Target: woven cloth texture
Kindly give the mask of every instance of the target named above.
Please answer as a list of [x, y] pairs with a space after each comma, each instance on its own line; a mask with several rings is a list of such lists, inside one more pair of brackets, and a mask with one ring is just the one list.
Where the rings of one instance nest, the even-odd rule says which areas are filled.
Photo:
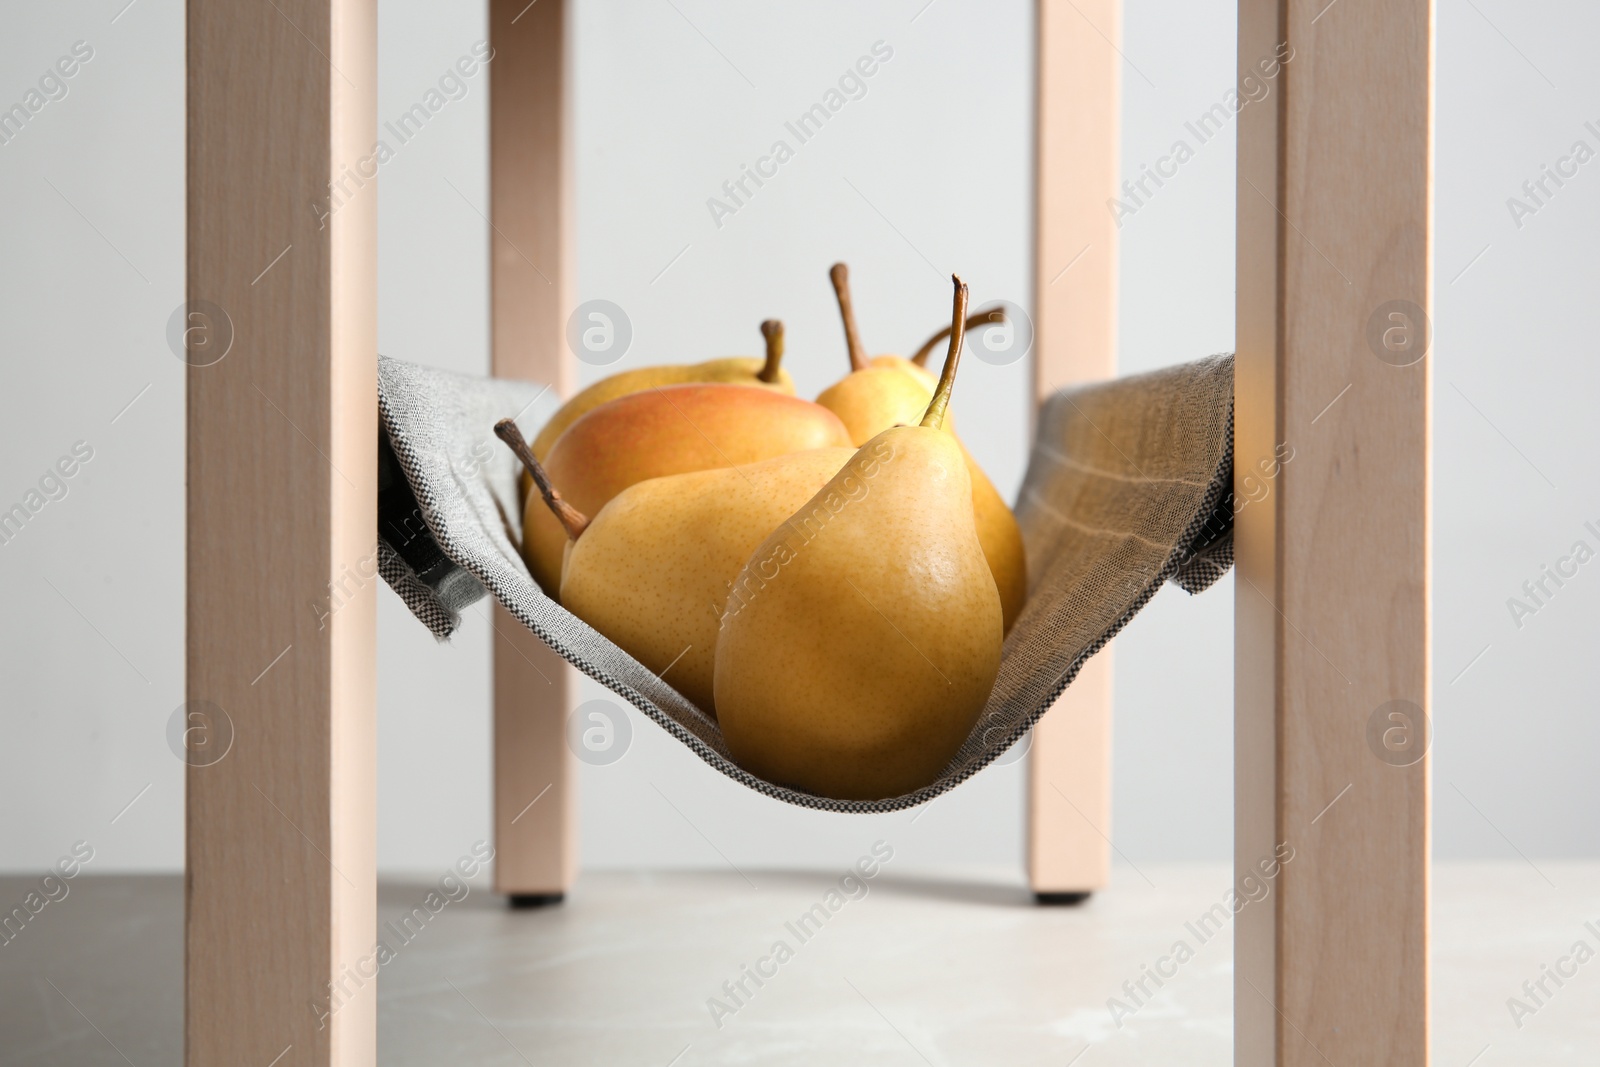
[[530, 438], [537, 428], [525, 414], [543, 390], [530, 383], [470, 377], [379, 357], [380, 433], [379, 570], [418, 618], [441, 640], [460, 628], [463, 610], [486, 592], [560, 655], [648, 716], [717, 770], [764, 795], [805, 807], [847, 813], [889, 812], [925, 803], [975, 774], [1009, 748], [1044, 714], [1087, 662], [1170, 580], [1192, 593], [1205, 589], [1231, 566], [1233, 357], [1225, 354], [1162, 370], [1063, 391], [1044, 404], [1016, 510], [1028, 557], [1030, 599], [1006, 638], [999, 677], [970, 736], [936, 781], [910, 794], [871, 801], [839, 801], [766, 781], [739, 768], [732, 760], [715, 721], [610, 641], [545, 595], [530, 576], [517, 550], [521, 529], [517, 461], [494, 439], [492, 426], [500, 417], [518, 416]]

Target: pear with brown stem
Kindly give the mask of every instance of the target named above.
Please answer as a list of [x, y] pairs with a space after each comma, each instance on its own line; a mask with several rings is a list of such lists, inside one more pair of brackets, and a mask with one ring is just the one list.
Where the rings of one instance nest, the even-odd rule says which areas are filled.
[[[936, 382], [915, 360], [925, 358], [939, 341], [951, 336], [956, 324], [945, 327], [924, 344], [912, 360], [887, 354], [868, 360], [859, 338], [846, 264], [836, 263], [830, 272], [844, 326], [852, 371], [817, 397], [817, 403], [838, 415], [858, 447], [887, 428], [918, 422], [933, 396]], [[1005, 626], [1008, 630], [1023, 608], [1027, 591], [1025, 552], [1020, 532], [1011, 510], [963, 445], [972, 488], [972, 503], [979, 537], [1003, 603]], [[963, 317], [959, 327], [963, 331], [991, 322], [1004, 313], [993, 309]]]
[[714, 693], [723, 736], [739, 765], [768, 780], [837, 799], [877, 799], [907, 794], [935, 780], [970, 733], [998, 676], [1003, 636], [1001, 603], [975, 525], [968, 461], [944, 425], [963, 340], [966, 287], [957, 278], [950, 343], [941, 379], [918, 424], [889, 427], [864, 444], [826, 486], [758, 546], [735, 581], [724, 615], [715, 658]]
[[795, 392], [793, 381], [781, 365], [784, 352], [784, 329], [780, 320], [768, 319], [760, 327], [765, 343], [765, 354], [762, 358], [738, 356], [715, 359], [697, 364], [649, 366], [613, 374], [583, 389], [564, 404], [541, 429], [531, 445], [534, 455], [542, 460], [562, 433], [575, 421], [602, 404], [625, 395], [665, 385], [705, 382], [758, 386], [789, 395]]

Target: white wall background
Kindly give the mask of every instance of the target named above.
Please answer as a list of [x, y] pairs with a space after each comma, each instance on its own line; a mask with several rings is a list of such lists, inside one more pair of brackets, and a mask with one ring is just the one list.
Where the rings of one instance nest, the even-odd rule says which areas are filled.
[[[9, 6], [0, 47], [0, 107], [18, 100], [79, 39], [95, 55], [0, 155], [0, 508], [16, 503], [80, 439], [95, 456], [0, 555], [0, 871], [43, 867], [80, 837], [96, 844], [96, 869], [175, 869], [182, 864], [182, 767], [165, 742], [166, 721], [183, 698], [183, 370], [164, 337], [183, 290], [183, 20], [177, 0]], [[626, 365], [756, 350], [758, 320], [776, 314], [789, 323], [790, 367], [808, 395], [840, 375], [844, 360], [825, 270], [836, 258], [850, 261], [868, 347], [891, 351], [917, 342], [948, 313], [947, 273], [959, 268], [979, 299], [1029, 300], [1031, 4], [953, 0], [763, 6], [680, 0], [577, 5], [578, 299], [605, 297], [626, 308], [637, 333]], [[1505, 602], [1580, 539], [1600, 550], [1600, 485], [1594, 477], [1600, 162], [1586, 164], [1518, 227], [1505, 202], [1581, 139], [1600, 151], [1600, 79], [1585, 52], [1600, 35], [1592, 4], [1440, 0], [1437, 152], [1435, 593], [1436, 847], [1440, 857], [1600, 856], [1599, 685], [1592, 663], [1600, 627], [1600, 562], [1586, 565], [1518, 628]], [[889, 834], [913, 866], [1019, 865], [1021, 858], [1021, 765], [991, 768], [917, 817], [847, 818], [793, 810], [732, 786], [636, 715], [634, 747], [620, 763], [582, 772], [583, 855], [587, 866], [717, 866], [719, 849], [739, 865], [833, 865]], [[1114, 839], [1131, 860], [1226, 858], [1231, 841], [1231, 581], [1198, 598], [1164, 591], [1118, 642]], [[380, 591], [380, 865], [388, 871], [437, 869], [489, 831], [488, 644], [482, 620], [439, 647], [386, 589]], [[487, 369], [485, 191], [486, 76], [480, 75], [381, 171], [380, 349], [393, 356], [478, 372]], [[1121, 362], [1134, 372], [1232, 346], [1233, 131], [1209, 142], [1122, 230]], [[1123, 171], [1154, 160], [1235, 82], [1233, 4], [1126, 0]], [[380, 120], [407, 109], [486, 31], [478, 6], [387, 0], [381, 7]], [[868, 88], [719, 229], [704, 203], [880, 39], [895, 50]], [[1004, 491], [1021, 480], [1026, 364], [1000, 368], [967, 363], [958, 402], [964, 437]], [[1324, 17], [1373, 17], [1354, 2]]]

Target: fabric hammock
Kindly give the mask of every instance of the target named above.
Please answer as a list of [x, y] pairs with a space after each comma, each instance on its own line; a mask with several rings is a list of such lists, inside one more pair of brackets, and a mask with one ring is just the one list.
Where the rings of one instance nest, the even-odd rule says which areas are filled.
[[496, 420], [528, 411], [543, 390], [528, 382], [470, 377], [380, 357], [379, 572], [435, 636], [444, 640], [461, 625], [461, 610], [487, 593], [561, 656], [644, 713], [714, 768], [764, 795], [809, 808], [846, 813], [885, 813], [924, 803], [971, 777], [1011, 746], [1043, 715], [1093, 654], [1101, 648], [1170, 580], [1194, 594], [1214, 583], [1232, 565], [1233, 356], [1224, 354], [1162, 370], [1062, 391], [1044, 404], [1016, 512], [1028, 556], [1029, 600], [1005, 640], [999, 677], [968, 739], [936, 781], [910, 794], [871, 801], [834, 800], [760, 779], [733, 763], [716, 721], [598, 632], [550, 599], [532, 579], [516, 546], [521, 543], [520, 465], [492, 434]]

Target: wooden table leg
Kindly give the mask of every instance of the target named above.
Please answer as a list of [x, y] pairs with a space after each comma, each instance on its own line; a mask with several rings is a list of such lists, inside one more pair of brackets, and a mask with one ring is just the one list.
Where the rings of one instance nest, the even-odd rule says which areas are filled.
[[[570, 396], [575, 380], [575, 361], [565, 342], [565, 324], [572, 307], [570, 96], [567, 39], [569, 16], [565, 0], [491, 0], [490, 185], [493, 374], [548, 383], [556, 396]], [[494, 611], [494, 730], [495, 886], [519, 905], [558, 902], [575, 878], [577, 862], [576, 762], [566, 743], [566, 718], [576, 699], [579, 674], [496, 604]]]
[[376, 404], [376, 6], [373, 0], [279, 0], [272, 4], [190, 0], [187, 9], [187, 297], [169, 325], [169, 340], [187, 359], [187, 704], [169, 735], [181, 753], [187, 738], [185, 1057], [189, 1065], [264, 1064], [362, 1067], [376, 1062], [375, 778]]
[[1364, 9], [1317, 0], [1241, 0], [1239, 19], [1239, 73], [1266, 83], [1257, 63], [1282, 64], [1273, 91], [1238, 115], [1237, 482], [1249, 476], [1269, 493], [1239, 511], [1236, 532], [1236, 873], [1271, 885], [1271, 895], [1238, 911], [1235, 933], [1235, 1062], [1240, 1065], [1427, 1064], [1429, 1056], [1428, 989], [1429, 784], [1430, 386], [1427, 319], [1431, 293], [1433, 13], [1431, 0], [1404, 0]]
[[[1116, 193], [1119, 154], [1120, 58], [1113, 43], [1121, 37], [1121, 0], [1040, 0], [1038, 10], [1034, 385], [1040, 402], [1065, 386], [1114, 376], [1116, 363], [1117, 231], [1106, 204]], [[1027, 848], [1029, 881], [1040, 902], [1076, 902], [1107, 883], [1109, 872], [1112, 651], [1110, 645], [1086, 664], [1076, 681], [1035, 729], [1029, 760]]]

